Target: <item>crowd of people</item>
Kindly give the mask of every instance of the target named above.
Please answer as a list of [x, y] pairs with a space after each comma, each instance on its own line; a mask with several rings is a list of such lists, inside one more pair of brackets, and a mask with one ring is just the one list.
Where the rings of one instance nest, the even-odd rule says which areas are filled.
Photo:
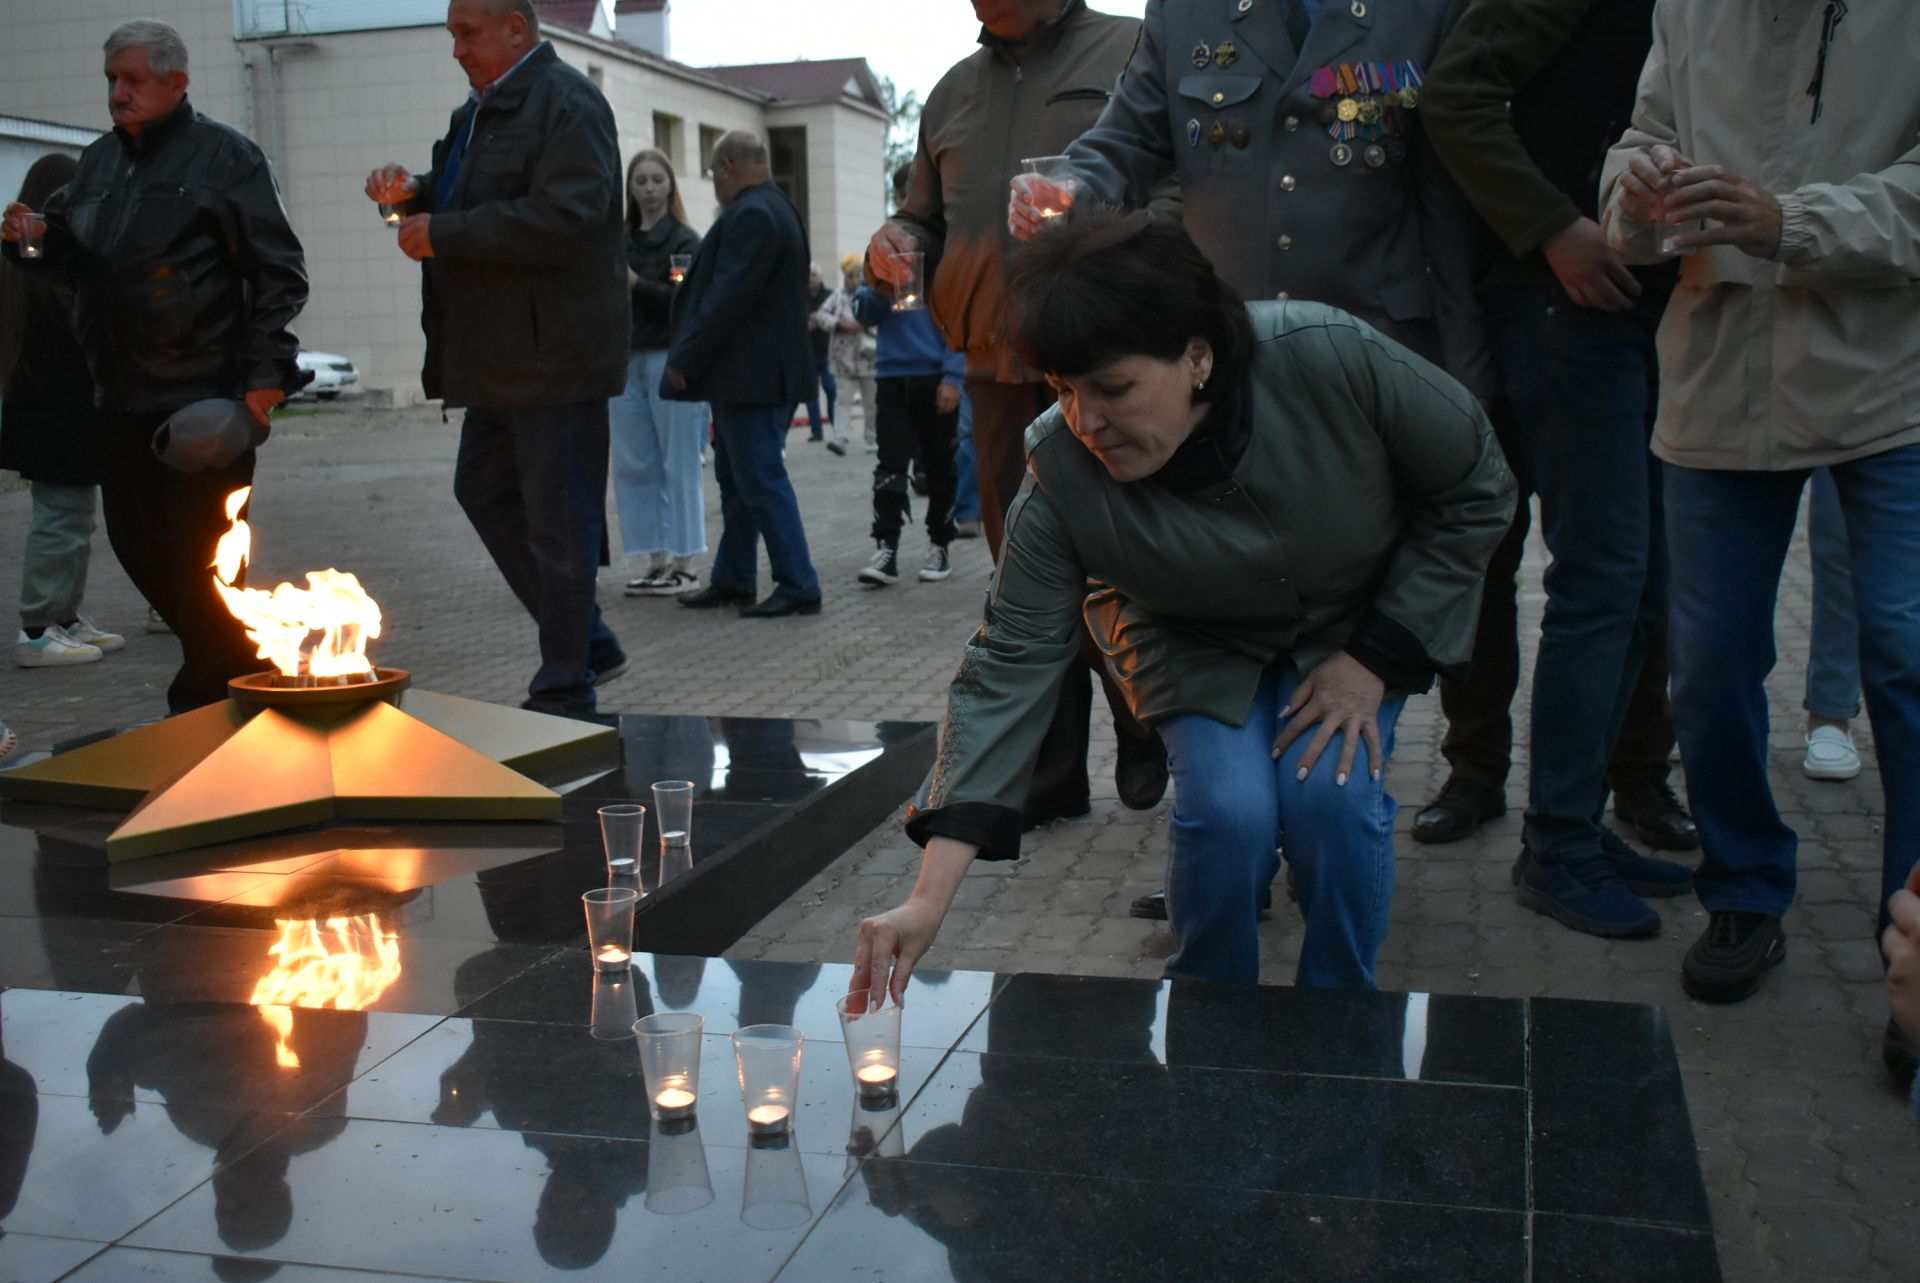
[[[531, 0], [451, 0], [447, 25], [470, 88], [424, 170], [381, 166], [364, 193], [395, 213], [399, 251], [422, 265], [426, 394], [464, 411], [453, 494], [539, 635], [525, 708], [582, 717], [629, 660], [595, 600], [612, 489], [630, 593], [760, 619], [820, 613], [825, 596], [784, 456], [797, 405], [826, 451], [848, 454], [856, 408], [873, 467], [870, 589], [894, 586], [917, 492], [928, 545], [919, 580], [947, 578], [953, 541], [979, 530], [998, 567], [985, 617], [959, 659], [936, 763], [906, 826], [927, 852], [911, 898], [861, 926], [855, 987], [900, 996], [972, 860], [1017, 856], [1023, 831], [1089, 811], [1088, 726], [1097, 681], [1115, 725], [1119, 799], [1144, 810], [1173, 790], [1165, 887], [1131, 909], [1170, 922], [1168, 975], [1249, 983], [1258, 976], [1258, 922], [1283, 863], [1306, 924], [1298, 984], [1369, 988], [1387, 929], [1397, 861], [1387, 769], [1404, 700], [1439, 685], [1450, 777], [1411, 822], [1416, 843], [1455, 842], [1506, 811], [1519, 659], [1515, 579], [1534, 508], [1550, 560], [1532, 691], [1526, 814], [1510, 875], [1520, 904], [1580, 933], [1632, 940], [1662, 930], [1649, 898], [1697, 894], [1709, 917], [1680, 974], [1695, 999], [1740, 1002], [1784, 959], [1798, 848], [1769, 785], [1766, 696], [1778, 582], [1808, 481], [1815, 607], [1802, 770], [1821, 781], [1860, 773], [1852, 726], [1865, 704], [1887, 799], [1879, 919], [1893, 1000], [1886, 1063], [1911, 1078], [1920, 1005], [1920, 634], [1920, 443], [1912, 292], [1920, 286], [1920, 89], [1865, 74], [1877, 51], [1920, 43], [1920, 10], [1799, 1], [1761, 8], [1686, 0], [1149, 1], [1142, 21], [1095, 12], [1084, 0], [970, 0], [982, 34], [925, 100], [914, 159], [893, 173], [895, 211], [829, 283], [758, 136], [735, 130], [712, 148], [715, 222], [691, 228], [671, 158], [650, 148], [623, 158], [607, 100], [543, 40]], [[93, 663], [124, 642], [83, 611], [96, 485], [114, 551], [183, 654], [167, 700], [176, 713], [220, 698], [254, 653], [204, 573], [226, 492], [249, 482], [271, 409], [301, 385], [290, 326], [308, 292], [302, 254], [258, 147], [187, 103], [187, 49], [171, 27], [142, 19], [114, 30], [104, 47], [114, 129], [74, 160], [41, 161], [6, 214], [0, 461], [33, 483], [18, 665]], [[719, 492], [721, 531], [701, 584], [707, 474]], [[927, 307], [893, 305], [921, 269]], [[1669, 779], [1674, 747], [1687, 768], [1685, 805]]]

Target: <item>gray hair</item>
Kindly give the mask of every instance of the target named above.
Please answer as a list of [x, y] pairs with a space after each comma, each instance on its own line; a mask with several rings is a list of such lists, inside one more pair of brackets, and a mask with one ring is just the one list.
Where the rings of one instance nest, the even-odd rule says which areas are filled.
[[176, 71], [188, 71], [188, 51], [185, 43], [174, 27], [154, 19], [136, 19], [121, 25], [109, 35], [103, 46], [105, 55], [110, 57], [124, 50], [138, 48], [147, 50], [151, 70], [157, 75], [166, 76]]
[[732, 131], [723, 136], [715, 145], [712, 159], [715, 167], [724, 161], [743, 167], [766, 165], [769, 161], [768, 149], [759, 136], [751, 131], [742, 129]]
[[525, 19], [530, 34], [537, 39], [540, 31], [540, 23], [536, 7], [535, 0], [482, 0], [489, 13], [498, 20], [505, 21], [511, 14], [518, 13]]

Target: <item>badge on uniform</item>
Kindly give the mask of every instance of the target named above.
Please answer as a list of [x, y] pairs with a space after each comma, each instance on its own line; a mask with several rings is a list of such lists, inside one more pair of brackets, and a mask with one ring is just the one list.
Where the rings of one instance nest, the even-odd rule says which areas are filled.
[[1229, 40], [1223, 40], [1216, 47], [1213, 54], [1213, 58], [1216, 65], [1223, 69], [1231, 67], [1236, 60], [1238, 55], [1237, 47]]
[[1249, 127], [1244, 124], [1232, 124], [1229, 129], [1229, 138], [1234, 148], [1244, 150], [1249, 146], [1251, 139], [1251, 133]]
[[1190, 146], [1197, 146], [1201, 133], [1201, 125], [1197, 118], [1190, 118], [1186, 125], [1186, 135]]
[[1312, 70], [1310, 78], [1310, 94], [1320, 101], [1318, 116], [1335, 142], [1328, 156], [1336, 166], [1349, 166], [1358, 155], [1372, 169], [1403, 161], [1407, 154], [1405, 138], [1413, 126], [1406, 113], [1417, 107], [1424, 74], [1413, 60], [1394, 62], [1344, 63]]
[[1330, 150], [1330, 159], [1334, 165], [1344, 167], [1350, 164], [1353, 158], [1353, 150], [1350, 144], [1343, 142], [1336, 142]]
[[1209, 142], [1213, 148], [1218, 149], [1225, 140], [1227, 135], [1225, 126], [1220, 121], [1215, 121], [1208, 132]]
[[1204, 69], [1208, 67], [1213, 57], [1213, 52], [1207, 44], [1203, 42], [1195, 46], [1191, 54], [1192, 65], [1197, 69]]

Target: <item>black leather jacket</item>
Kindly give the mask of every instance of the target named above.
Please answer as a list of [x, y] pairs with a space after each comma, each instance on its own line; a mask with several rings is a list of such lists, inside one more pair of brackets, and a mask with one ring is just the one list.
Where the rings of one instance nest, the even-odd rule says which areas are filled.
[[86, 147], [73, 180], [48, 201], [49, 253], [37, 264], [63, 272], [76, 288], [76, 329], [104, 409], [122, 412], [167, 412], [208, 397], [236, 397], [255, 388], [295, 389], [305, 381], [296, 364], [298, 341], [287, 328], [309, 295], [303, 250], [289, 223], [267, 162], [260, 149], [235, 129], [197, 113], [184, 99], [173, 114], [146, 127], [137, 139], [117, 129]]
[[432, 214], [429, 233], [434, 253], [423, 265], [424, 390], [447, 405], [511, 409], [560, 406], [617, 395], [625, 388], [630, 326], [622, 204], [622, 173], [613, 113], [598, 89], [543, 43], [482, 102], [465, 160], [443, 206], [436, 192], [454, 134], [468, 127], [469, 106], [455, 111], [410, 209]]

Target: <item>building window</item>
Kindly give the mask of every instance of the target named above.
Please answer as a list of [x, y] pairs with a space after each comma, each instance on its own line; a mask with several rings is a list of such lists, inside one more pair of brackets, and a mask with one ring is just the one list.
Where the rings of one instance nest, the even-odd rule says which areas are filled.
[[653, 147], [668, 157], [677, 170], [680, 165], [681, 149], [679, 142], [682, 124], [680, 118], [655, 111], [653, 115]]
[[718, 143], [725, 134], [725, 130], [702, 124], [699, 129], [701, 174], [710, 177], [713, 167], [713, 155]]
[[793, 202], [804, 229], [811, 235], [809, 199], [807, 131], [802, 127], [769, 129], [767, 138], [770, 157], [771, 178], [775, 184]]

